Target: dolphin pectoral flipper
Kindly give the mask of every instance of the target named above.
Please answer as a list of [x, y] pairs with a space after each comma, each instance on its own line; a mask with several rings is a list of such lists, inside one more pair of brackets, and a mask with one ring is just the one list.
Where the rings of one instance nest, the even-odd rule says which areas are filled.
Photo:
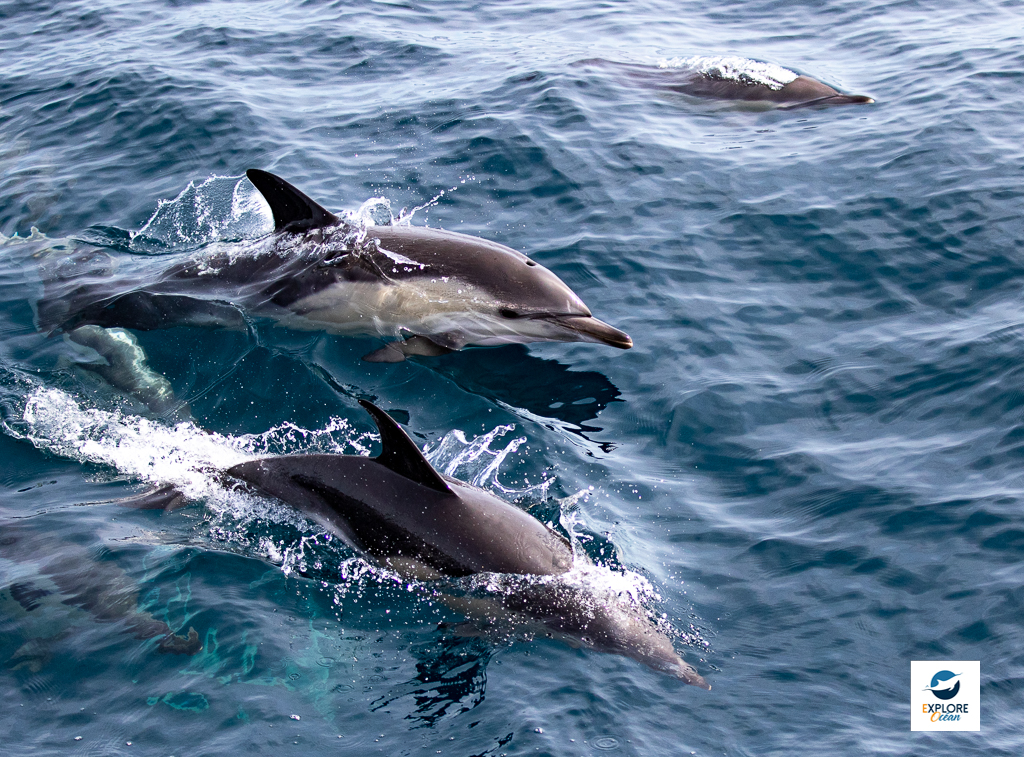
[[433, 357], [451, 353], [458, 348], [453, 347], [449, 347], [439, 343], [432, 338], [420, 335], [416, 335], [408, 338], [402, 342], [402, 350], [405, 355], [415, 355]]
[[420, 335], [414, 335], [404, 340], [389, 342], [385, 347], [365, 355], [362, 359], [367, 362], [401, 362], [405, 360], [406, 356], [413, 355], [432, 357], [448, 354], [458, 349], [440, 344], [432, 338]]
[[384, 347], [371, 352], [363, 356], [361, 360], [372, 363], [395, 363], [402, 362], [407, 358], [402, 348], [402, 342], [398, 341], [388, 342]]
[[139, 399], [155, 413], [163, 414], [176, 408], [178, 404], [169, 381], [149, 367], [145, 353], [134, 336], [128, 331], [118, 328], [108, 329], [93, 325], [84, 325], [73, 330], [67, 335], [71, 341], [94, 350], [105, 360], [106, 364], [80, 363], [82, 367], [95, 372], [116, 388]]
[[299, 190], [284, 180], [268, 172], [257, 169], [247, 169], [246, 176], [270, 206], [274, 220], [276, 233], [285, 230], [297, 232], [340, 224], [340, 219], [335, 215], [321, 206]]

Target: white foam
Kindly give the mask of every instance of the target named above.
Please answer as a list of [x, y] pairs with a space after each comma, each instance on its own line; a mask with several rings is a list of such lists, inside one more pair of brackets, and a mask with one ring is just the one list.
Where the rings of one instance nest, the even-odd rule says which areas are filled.
[[662, 59], [658, 63], [659, 68], [684, 68], [696, 71], [710, 78], [735, 81], [750, 84], [762, 85], [774, 90], [780, 90], [798, 77], [796, 73], [777, 65], [753, 60], [737, 56], [692, 56], [685, 58]]
[[[263, 456], [300, 453], [369, 455], [378, 434], [356, 431], [346, 419], [334, 416], [322, 428], [309, 430], [289, 421], [259, 434], [232, 436], [208, 431], [189, 421], [170, 426], [153, 420], [117, 411], [83, 407], [70, 394], [55, 388], [36, 387], [27, 393], [19, 430], [6, 425], [8, 431], [49, 452], [81, 462], [108, 466], [123, 476], [155, 486], [174, 485], [191, 500], [222, 501], [224, 489], [219, 474], [233, 465]], [[503, 462], [527, 440], [522, 436], [495, 450], [490, 446], [515, 427], [503, 424], [470, 440], [459, 430], [447, 433], [425, 456], [446, 473], [507, 495], [543, 497], [552, 481], [546, 479], [518, 490], [504, 485], [497, 478]]]
[[188, 421], [170, 426], [145, 418], [113, 411], [82, 407], [72, 396], [58, 389], [37, 388], [29, 394], [22, 413], [23, 437], [39, 448], [81, 462], [109, 466], [124, 476], [153, 485], [174, 484], [189, 500], [208, 499], [223, 491], [218, 473], [236, 464], [262, 456], [298, 452], [369, 454], [370, 433], [355, 433], [346, 419], [332, 418], [322, 429], [308, 430], [288, 422], [257, 435], [230, 436], [207, 431]]

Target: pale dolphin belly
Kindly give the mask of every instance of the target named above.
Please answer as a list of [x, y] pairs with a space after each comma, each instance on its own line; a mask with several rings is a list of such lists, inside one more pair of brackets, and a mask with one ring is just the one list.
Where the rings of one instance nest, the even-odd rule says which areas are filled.
[[282, 325], [301, 330], [323, 330], [336, 335], [372, 335], [397, 338], [408, 333], [427, 335], [449, 335], [450, 348], [458, 348], [466, 344], [490, 344], [526, 342], [535, 340], [529, 333], [517, 333], [509, 324], [493, 315], [496, 305], [484, 291], [463, 282], [422, 277], [381, 283], [361, 282], [339, 282], [289, 305], [290, 313], [277, 316]]

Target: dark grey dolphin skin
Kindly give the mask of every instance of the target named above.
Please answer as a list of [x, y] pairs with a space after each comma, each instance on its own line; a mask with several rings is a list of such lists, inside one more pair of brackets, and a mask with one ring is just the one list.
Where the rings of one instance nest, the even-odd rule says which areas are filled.
[[808, 107], [874, 103], [874, 98], [860, 95], [847, 95], [813, 78], [754, 61], [745, 61], [753, 67], [762, 66], [784, 74], [786, 81], [757, 76], [754, 70], [749, 73], [713, 65], [701, 66], [698, 61], [725, 60], [743, 62], [741, 58], [715, 59], [694, 57], [694, 65], [657, 66], [616, 62], [600, 59], [581, 60], [577, 65], [582, 65], [612, 69], [623, 74], [631, 81], [648, 88], [674, 92], [704, 99], [740, 101], [751, 104], [788, 110]]
[[426, 580], [486, 573], [503, 574], [511, 589], [484, 600], [449, 597], [451, 606], [486, 622], [498, 616], [516, 616], [574, 644], [631, 657], [655, 669], [669, 673], [690, 684], [710, 689], [706, 681], [676, 653], [669, 639], [638, 609], [619, 602], [606, 602], [579, 585], [557, 582], [573, 566], [573, 550], [564, 538], [529, 514], [481, 489], [437, 472], [410, 438], [388, 414], [367, 401], [359, 401], [377, 423], [383, 446], [377, 458], [343, 455], [293, 455], [264, 458], [235, 465], [226, 475], [291, 505], [363, 554], [405, 576]]
[[279, 177], [253, 168], [246, 175], [270, 206], [276, 227], [271, 237], [247, 250], [210, 248], [172, 265], [153, 280], [139, 280], [137, 273], [117, 273], [120, 262], [104, 251], [79, 251], [44, 270], [44, 295], [37, 305], [37, 322], [42, 331], [66, 331], [72, 340], [95, 349], [108, 363], [103, 375], [113, 384], [139, 397], [154, 409], [166, 403], [169, 390], [145, 365], [145, 357], [128, 330], [145, 331], [184, 325], [244, 329], [246, 314], [269, 317], [289, 327], [352, 335], [373, 335], [396, 340], [363, 358], [372, 362], [397, 362], [409, 355], [437, 356], [468, 346], [541, 341], [596, 342], [627, 350], [633, 344], [627, 334], [595, 318], [577, 295], [552, 272], [512, 249], [487, 240], [437, 229], [397, 225], [359, 228], [340, 219]]

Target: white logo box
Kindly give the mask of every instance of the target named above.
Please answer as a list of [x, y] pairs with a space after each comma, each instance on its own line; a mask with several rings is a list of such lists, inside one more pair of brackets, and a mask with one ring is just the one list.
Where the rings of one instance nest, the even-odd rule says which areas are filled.
[[980, 661], [941, 661], [912, 661], [910, 675], [911, 731], [981, 731], [980, 675]]

